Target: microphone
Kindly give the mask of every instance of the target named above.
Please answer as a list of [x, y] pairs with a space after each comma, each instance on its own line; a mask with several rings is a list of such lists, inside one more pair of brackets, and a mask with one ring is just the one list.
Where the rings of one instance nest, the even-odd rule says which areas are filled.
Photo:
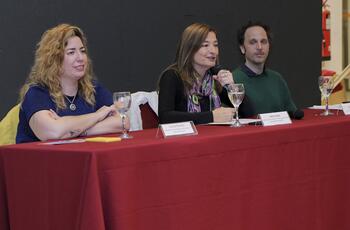
[[288, 111], [289, 116], [293, 119], [299, 120], [303, 118], [304, 116], [304, 112], [301, 110], [297, 109], [294, 111]]
[[225, 69], [220, 65], [218, 64], [216, 65], [210, 69], [210, 70], [213, 75], [217, 75], [219, 71]]
[[[213, 75], [217, 75], [218, 74], [220, 70], [224, 70], [226, 68], [224, 68], [220, 65], [218, 64], [216, 65], [210, 69], [210, 71]], [[228, 86], [230, 85], [228, 84], [226, 84], [222, 87], [224, 88], [228, 91], [229, 90]]]

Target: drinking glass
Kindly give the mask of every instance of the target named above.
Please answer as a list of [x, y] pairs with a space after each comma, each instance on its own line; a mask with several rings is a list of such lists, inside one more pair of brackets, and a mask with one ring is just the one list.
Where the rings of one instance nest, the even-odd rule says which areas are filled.
[[122, 119], [122, 134], [119, 136], [123, 139], [128, 139], [133, 138], [132, 136], [128, 134], [128, 130], [126, 130], [125, 125], [125, 120], [127, 111], [130, 109], [131, 101], [131, 96], [130, 92], [114, 92], [113, 94], [113, 98], [114, 104], [116, 107]]
[[245, 91], [244, 86], [243, 84], [231, 84], [227, 86], [228, 90], [228, 96], [236, 111], [236, 113], [235, 122], [230, 126], [233, 127], [241, 127], [242, 125], [239, 120], [238, 110], [240, 105], [242, 102], [245, 95]]
[[319, 90], [320, 88], [322, 98], [324, 98], [326, 103], [325, 109], [326, 110], [319, 115], [326, 116], [333, 115], [333, 113], [329, 111], [329, 97], [332, 92], [334, 86], [334, 82], [332, 76], [320, 76], [318, 80], [319, 86]]

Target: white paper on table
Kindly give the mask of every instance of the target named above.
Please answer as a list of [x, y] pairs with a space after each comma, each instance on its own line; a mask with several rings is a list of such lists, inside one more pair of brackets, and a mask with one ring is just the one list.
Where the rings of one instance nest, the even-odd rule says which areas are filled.
[[[342, 105], [340, 104], [332, 104], [334, 105], [329, 105], [328, 108], [330, 109], [339, 110], [343, 110]], [[327, 106], [323, 105], [314, 105], [311, 107], [308, 108], [311, 109], [325, 110], [325, 107]]]
[[193, 122], [194, 121], [188, 121], [186, 122], [179, 122], [164, 124], [160, 124], [159, 126], [162, 132], [164, 138], [178, 136], [196, 135], [199, 133], [198, 132]]
[[283, 111], [279, 112], [275, 112], [265, 113], [259, 114], [260, 119], [261, 118], [263, 126], [267, 126], [282, 125], [291, 124], [292, 122], [288, 113], [286, 112], [288, 111]]
[[84, 139], [71, 139], [69, 140], [61, 140], [50, 142], [39, 143], [39, 144], [46, 145], [55, 145], [68, 144], [81, 143], [87, 141]]
[[[261, 122], [261, 119], [249, 119], [241, 118], [240, 117], [239, 122], [244, 125], [248, 124], [252, 124], [256, 123]], [[208, 125], [231, 125], [236, 121], [231, 121], [227, 122], [216, 122], [208, 123]]]
[[341, 106], [342, 104], [342, 108], [345, 115], [350, 115], [350, 103], [342, 103]]

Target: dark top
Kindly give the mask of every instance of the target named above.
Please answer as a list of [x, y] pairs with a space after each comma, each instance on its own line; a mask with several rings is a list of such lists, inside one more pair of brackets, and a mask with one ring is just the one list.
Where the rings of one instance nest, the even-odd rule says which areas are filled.
[[249, 117], [253, 115], [264, 113], [284, 111], [291, 112], [295, 112], [297, 109], [291, 97], [287, 84], [281, 75], [277, 72], [266, 68], [261, 74], [256, 74], [245, 65], [241, 66], [233, 71], [234, 81], [237, 83], [243, 83], [245, 90], [245, 97], [240, 107], [239, 108], [239, 112], [242, 117]]
[[[213, 115], [210, 108], [209, 96], [201, 97], [199, 101], [201, 108], [201, 112], [188, 112], [187, 109], [187, 95], [185, 94], [185, 90], [184, 85], [182, 80], [176, 71], [171, 68], [163, 73], [160, 79], [159, 86], [159, 98], [158, 109], [159, 119], [160, 123], [168, 123], [186, 121], [192, 121], [196, 124], [203, 124], [213, 122]], [[227, 96], [227, 92], [224, 88], [219, 95], [222, 104], [231, 105]], [[214, 81], [218, 84], [220, 83]]]
[[[35, 135], [29, 125], [29, 121], [32, 115], [37, 112], [43, 110], [48, 110], [52, 109], [54, 111], [60, 116], [68, 116], [81, 115], [91, 113], [96, 111], [104, 105], [108, 106], [113, 104], [113, 98], [111, 93], [105, 88], [96, 82], [94, 82], [95, 94], [95, 106], [90, 105], [78, 94], [73, 102], [76, 106], [76, 110], [73, 111], [68, 108], [70, 104], [67, 99], [65, 99], [67, 108], [58, 110], [55, 103], [53, 101], [50, 96], [48, 89], [42, 86], [34, 86], [30, 87], [24, 98], [23, 103], [22, 101], [19, 116], [19, 122], [17, 130], [16, 143], [22, 143], [27, 142], [40, 141]], [[73, 98], [69, 97], [72, 102]]]

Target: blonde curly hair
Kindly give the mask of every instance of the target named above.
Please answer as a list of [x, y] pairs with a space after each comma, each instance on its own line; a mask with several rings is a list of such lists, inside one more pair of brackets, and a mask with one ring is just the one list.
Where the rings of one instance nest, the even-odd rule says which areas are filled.
[[53, 101], [54, 101], [58, 109], [65, 109], [66, 105], [60, 82], [60, 76], [62, 72], [62, 66], [65, 48], [69, 39], [76, 36], [80, 38], [85, 48], [87, 56], [87, 63], [85, 75], [78, 81], [78, 93], [87, 103], [93, 106], [95, 105], [95, 90], [92, 81], [94, 77], [92, 67], [92, 63], [89, 57], [87, 49], [87, 40], [83, 32], [79, 27], [67, 24], [61, 24], [44, 32], [37, 46], [34, 63], [25, 84], [23, 86], [20, 91], [20, 102], [22, 102], [26, 93], [31, 86], [39, 85], [47, 88]]

